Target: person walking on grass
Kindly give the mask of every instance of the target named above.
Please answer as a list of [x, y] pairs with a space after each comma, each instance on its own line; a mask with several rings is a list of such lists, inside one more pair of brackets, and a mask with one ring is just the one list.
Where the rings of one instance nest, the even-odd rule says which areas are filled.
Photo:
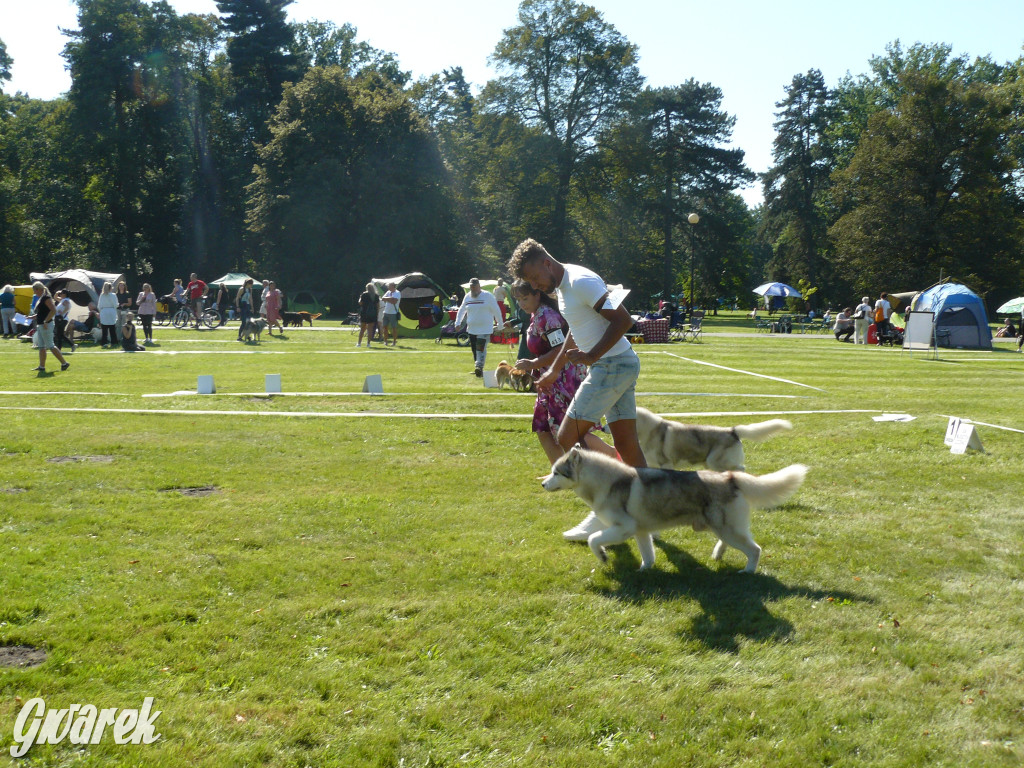
[[470, 290], [465, 296], [456, 316], [455, 323], [456, 328], [460, 327], [464, 319], [467, 323], [467, 331], [470, 337], [471, 349], [474, 359], [474, 374], [478, 377], [483, 377], [488, 342], [496, 327], [502, 327], [503, 319], [496, 300], [492, 294], [482, 290], [478, 278], [471, 278], [470, 283]]
[[[520, 310], [530, 314], [521, 331], [527, 345], [527, 352], [516, 361], [515, 368], [530, 372], [535, 380], [540, 378], [557, 355], [565, 339], [568, 327], [558, 310], [558, 303], [552, 296], [535, 289], [519, 278], [511, 285], [511, 296]], [[553, 465], [563, 452], [555, 437], [576, 392], [588, 373], [584, 365], [570, 363], [564, 366], [558, 377], [549, 389], [538, 390], [532, 423], [532, 431], [536, 434], [548, 460]], [[591, 432], [583, 437], [585, 446], [614, 457], [617, 453], [606, 443]]]
[[33, 337], [33, 347], [38, 350], [39, 365], [34, 370], [41, 373], [45, 373], [47, 350], [51, 351], [60, 363], [60, 371], [66, 371], [70, 364], [66, 361], [61, 352], [54, 344], [54, 324], [57, 312], [53, 299], [46, 287], [41, 282], [37, 281], [32, 284], [32, 290], [37, 299], [34, 315], [36, 327]]
[[268, 286], [264, 293], [265, 299], [266, 318], [268, 325], [268, 334], [273, 329], [277, 328], [279, 335], [283, 333], [283, 326], [281, 323], [281, 316], [282, 294], [276, 287], [275, 281], [269, 281]]
[[[606, 417], [618, 455], [627, 464], [640, 469], [647, 466], [637, 435], [635, 389], [640, 367], [639, 359], [624, 335], [633, 326], [633, 320], [626, 308], [609, 301], [609, 292], [603, 279], [587, 268], [558, 262], [536, 240], [528, 239], [518, 245], [508, 264], [509, 273], [528, 282], [534, 289], [547, 293], [558, 291], [560, 313], [568, 321], [569, 333], [546, 373], [536, 382], [538, 389], [550, 389], [566, 364], [573, 363], [589, 366], [588, 374], [576, 393], [558, 431], [558, 445], [567, 452]], [[581, 523], [563, 534], [567, 540], [582, 541], [603, 528], [600, 520], [592, 511]]]

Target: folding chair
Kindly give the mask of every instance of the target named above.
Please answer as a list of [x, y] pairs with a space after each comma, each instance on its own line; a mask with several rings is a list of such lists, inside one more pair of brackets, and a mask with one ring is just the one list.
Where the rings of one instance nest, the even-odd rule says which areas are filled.
[[685, 340], [686, 336], [687, 327], [684, 321], [685, 313], [677, 311], [672, 313], [670, 320], [669, 333], [669, 341], [680, 341]]
[[702, 322], [705, 311], [693, 311], [691, 314], [689, 327], [684, 329], [683, 340], [696, 341], [702, 338]]

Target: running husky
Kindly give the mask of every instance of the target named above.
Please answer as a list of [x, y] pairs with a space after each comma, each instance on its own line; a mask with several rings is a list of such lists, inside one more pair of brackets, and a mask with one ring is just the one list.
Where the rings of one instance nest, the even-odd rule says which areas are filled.
[[636, 423], [639, 441], [648, 465], [665, 469], [674, 469], [683, 464], [703, 464], [714, 471], [745, 470], [745, 455], [741, 440], [760, 441], [778, 432], [791, 429], [792, 425], [788, 420], [776, 419], [753, 424], [730, 427], [684, 424], [663, 419], [645, 408], [637, 407]]
[[695, 531], [710, 529], [719, 537], [712, 554], [713, 559], [720, 560], [727, 546], [732, 546], [747, 555], [746, 573], [754, 573], [762, 550], [750, 535], [750, 506], [766, 508], [781, 504], [801, 486], [807, 471], [805, 465], [795, 464], [774, 473], [757, 477], [743, 472], [683, 471], [648, 468], [636, 469], [603, 454], [574, 447], [552, 465], [551, 474], [542, 479], [542, 486], [549, 491], [571, 488], [590, 506], [604, 525], [604, 529], [591, 534], [588, 539], [589, 547], [602, 562], [607, 561], [604, 545], [619, 544], [635, 536], [642, 559], [641, 571], [650, 568], [656, 558], [651, 533], [674, 526], [691, 525]]

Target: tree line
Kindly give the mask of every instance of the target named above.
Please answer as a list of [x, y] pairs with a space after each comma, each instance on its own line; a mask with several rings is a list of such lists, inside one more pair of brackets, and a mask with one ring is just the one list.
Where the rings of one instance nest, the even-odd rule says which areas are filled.
[[[723, 111], [721, 89], [689, 78], [674, 87], [649, 87], [638, 68], [639, 50], [592, 7], [572, 0], [524, 0], [490, 56], [497, 77], [475, 90], [459, 66], [414, 81], [396, 56], [360, 40], [353, 26], [286, 20], [287, 0], [217, 0], [218, 15], [177, 14], [165, 1], [78, 0], [78, 28], [69, 30], [63, 55], [73, 82], [67, 94], [49, 102], [0, 92], [0, 281], [23, 282], [29, 271], [77, 267], [124, 273], [160, 285], [193, 270], [211, 279], [225, 271], [244, 271], [329, 297], [335, 310], [351, 308], [367, 279], [421, 270], [449, 288], [473, 275], [498, 276], [517, 241], [534, 236], [565, 260], [589, 264], [608, 279], [631, 287], [638, 308], [660, 295], [691, 295], [704, 307], [722, 300], [750, 305], [752, 288], [768, 278], [814, 285], [821, 303], [848, 304], [852, 296], [927, 287], [942, 275], [961, 279], [994, 301], [1022, 291], [1022, 66], [954, 57], [945, 45], [892, 46], [869, 62], [870, 72], [828, 87], [817, 70], [795, 76], [778, 104], [773, 167], [758, 180], [731, 141], [735, 118]], [[766, 202], [751, 211], [737, 191], [760, 181]], [[9, 79], [11, 60], [0, 40], [0, 87]]]

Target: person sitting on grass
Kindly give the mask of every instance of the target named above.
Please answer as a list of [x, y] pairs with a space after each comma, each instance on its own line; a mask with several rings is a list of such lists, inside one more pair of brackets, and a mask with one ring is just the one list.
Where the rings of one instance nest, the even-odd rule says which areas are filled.
[[1007, 318], [1004, 323], [1004, 326], [998, 329], [995, 334], [995, 337], [1004, 338], [1017, 338], [1017, 330], [1014, 325], [1012, 318]]
[[126, 352], [132, 352], [145, 351], [145, 347], [137, 343], [137, 333], [134, 321], [135, 315], [131, 312], [127, 312], [125, 316], [125, 321], [122, 327], [121, 340], [122, 349]]

